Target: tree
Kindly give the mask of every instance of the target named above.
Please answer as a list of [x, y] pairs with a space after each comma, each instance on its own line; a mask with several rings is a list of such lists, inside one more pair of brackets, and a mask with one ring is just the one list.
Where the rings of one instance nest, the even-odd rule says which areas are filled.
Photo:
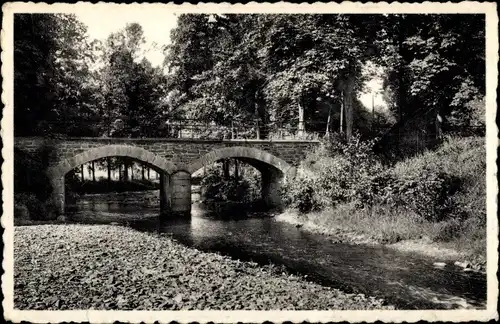
[[47, 118], [53, 108], [54, 96], [54, 85], [49, 81], [54, 72], [54, 58], [58, 45], [54, 32], [57, 24], [56, 15], [16, 14], [14, 18], [14, 101], [15, 108], [14, 123], [15, 135], [22, 135], [43, 134], [47, 127], [40, 122]]
[[[166, 60], [172, 68], [172, 86], [180, 91], [185, 90], [183, 106], [190, 116], [223, 124], [238, 121], [248, 123], [248, 119], [257, 119], [263, 126], [285, 120], [293, 120], [284, 124], [296, 127], [304, 124], [304, 118], [311, 123], [323, 119], [324, 110], [331, 111], [333, 105], [340, 106], [340, 93], [344, 91], [349, 120], [347, 128], [351, 134], [352, 116], [351, 110], [352, 93], [357, 91], [357, 82], [360, 78], [358, 68], [361, 50], [354, 26], [349, 19], [339, 15], [215, 15], [209, 16], [187, 15], [182, 17], [179, 27], [173, 32], [173, 50]], [[193, 63], [188, 65], [177, 63], [186, 61]], [[210, 32], [201, 33], [199, 28]], [[197, 54], [204, 51], [204, 57]], [[194, 55], [195, 61], [190, 60]]]
[[177, 27], [171, 31], [171, 44], [167, 48], [167, 53], [164, 64], [168, 69], [171, 74], [171, 89], [180, 91], [186, 95], [189, 100], [191, 96], [191, 89], [195, 81], [193, 77], [209, 69], [213, 66], [212, 56], [210, 54], [210, 43], [213, 28], [209, 20], [210, 16], [203, 14], [183, 14], [178, 19]]
[[433, 109], [443, 117], [453, 119], [459, 123], [468, 123], [473, 113], [467, 109], [472, 102], [479, 102], [484, 95], [485, 87], [485, 49], [484, 16], [480, 15], [390, 15], [381, 20], [377, 42], [381, 54], [377, 61], [386, 68], [385, 78], [392, 110], [396, 112], [401, 120], [416, 113], [422, 115]]
[[371, 61], [384, 68], [385, 96], [390, 101], [390, 108], [400, 122], [415, 115], [426, 114], [431, 108], [446, 116], [458, 116], [459, 120], [475, 119], [470, 107], [476, 107], [484, 94], [484, 17], [472, 15], [331, 15], [184, 15], [179, 18], [179, 25], [172, 33], [172, 45], [165, 61], [170, 70], [169, 82], [171, 111], [182, 111], [182, 115], [227, 126], [239, 122], [248, 125], [250, 120], [255, 119], [261, 124], [272, 128], [278, 125], [302, 131], [305, 123], [311, 131], [344, 131], [349, 138], [354, 127], [365, 122], [362, 107], [355, 99], [369, 76], [362, 72], [366, 62]]
[[141, 26], [137, 24], [128, 24], [125, 29], [113, 34], [107, 39], [103, 52], [103, 61], [106, 63], [101, 71], [104, 97], [105, 112], [110, 128], [108, 132], [110, 136], [138, 137], [158, 135], [157, 131], [162, 129], [163, 114], [161, 100], [166, 95], [165, 78], [162, 74], [160, 69], [152, 67], [151, 63], [145, 59], [140, 60], [140, 47], [145, 41]]
[[49, 14], [16, 14], [14, 20], [14, 62], [15, 74], [14, 78], [15, 96], [15, 129], [16, 135], [41, 135], [55, 133], [89, 135], [96, 131], [91, 127], [85, 128], [81, 127], [81, 119], [94, 116], [96, 112], [96, 106], [94, 98], [93, 77], [89, 69], [89, 64], [94, 58], [93, 53], [90, 49], [91, 45], [85, 35], [86, 27], [77, 20], [74, 15]]

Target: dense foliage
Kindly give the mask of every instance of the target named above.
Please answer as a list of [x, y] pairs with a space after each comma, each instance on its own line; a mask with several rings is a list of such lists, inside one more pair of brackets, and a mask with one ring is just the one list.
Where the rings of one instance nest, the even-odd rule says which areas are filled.
[[485, 24], [484, 15], [392, 15], [382, 18], [383, 27], [377, 40], [382, 54], [376, 58], [386, 69], [384, 76], [387, 96], [392, 110], [399, 113], [402, 117], [414, 115], [415, 111], [422, 114], [431, 109], [438, 111], [443, 118], [449, 118], [451, 123], [466, 124], [475, 124], [475, 110], [472, 106], [483, 99], [485, 92]]
[[200, 183], [204, 199], [220, 202], [231, 201], [250, 203], [255, 202], [261, 199], [261, 188], [260, 177], [257, 171], [250, 167], [243, 167], [240, 172], [245, 168], [246, 173], [242, 175], [229, 174], [225, 176], [221, 170], [217, 168], [211, 168], [205, 173]]
[[104, 44], [96, 40], [90, 41], [86, 33], [86, 26], [79, 22], [74, 15], [58, 14], [16, 14], [14, 23], [15, 111], [15, 135], [51, 135], [60, 134], [74, 136], [117, 136], [130, 137], [153, 136], [155, 131], [161, 131], [160, 123], [166, 110], [164, 105], [166, 80], [160, 68], [151, 67], [150, 62], [140, 57], [139, 47], [144, 41], [142, 27], [137, 24], [128, 24], [123, 30], [109, 36]]
[[99, 91], [96, 74], [89, 69], [94, 58], [92, 52], [95, 43], [91, 43], [84, 35], [87, 27], [71, 15], [35, 14], [15, 14], [14, 19], [14, 94], [15, 115], [14, 126], [16, 135], [49, 134], [60, 133], [71, 135], [90, 135], [95, 134], [91, 124], [81, 125], [81, 119], [93, 115], [97, 107], [96, 96]]
[[42, 147], [39, 151], [32, 154], [28, 154], [16, 149], [14, 151], [14, 172], [15, 208], [14, 213], [16, 217], [37, 219], [41, 218], [48, 219], [55, 218], [53, 207], [51, 202], [48, 198], [52, 191], [49, 180], [45, 173], [48, 163], [49, 150]]
[[309, 130], [327, 132], [343, 129], [349, 136], [357, 129], [366, 133], [366, 108], [356, 102], [357, 95], [362, 91], [366, 80], [377, 73], [386, 81], [384, 94], [393, 115], [370, 120], [370, 126], [385, 126], [388, 120], [414, 117], [435, 109], [449, 123], [464, 125], [480, 125], [484, 110], [485, 64], [484, 15], [258, 15], [186, 14], [179, 16], [177, 27], [171, 31], [171, 44], [167, 46], [164, 66], [168, 74], [161, 68], [152, 66], [143, 56], [144, 33], [140, 24], [130, 23], [103, 42], [89, 40], [85, 26], [72, 15], [50, 14], [16, 14], [14, 23], [15, 37], [15, 123], [16, 135], [36, 134], [99, 135], [133, 137], [167, 135], [167, 121], [182, 117], [229, 126], [230, 122], [248, 124], [258, 120], [263, 137], [277, 125], [296, 128], [302, 120]]
[[[191, 117], [217, 121], [222, 124], [232, 121], [258, 119], [260, 123], [271, 127], [277, 124], [297, 127], [299, 119], [309, 122], [310, 130], [339, 130], [341, 106], [345, 114], [343, 128], [349, 136], [355, 127], [365, 131], [362, 126], [365, 107], [355, 105], [355, 98], [363, 88], [364, 81], [373, 73], [373, 63], [382, 68], [382, 77], [385, 83], [385, 97], [396, 120], [418, 116], [433, 110], [454, 124], [469, 125], [480, 124], [485, 86], [484, 17], [480, 15], [333, 15], [184, 15], [180, 17], [178, 26], [172, 33], [172, 42], [165, 62], [171, 73], [170, 86], [181, 110]], [[370, 120], [382, 126], [388, 118]]]
[[477, 157], [484, 157], [483, 139], [479, 138], [448, 139], [435, 151], [430, 151], [423, 154], [397, 163], [393, 166], [384, 166], [371, 151], [371, 142], [353, 141], [346, 143], [335, 141], [333, 145], [325, 145], [310, 155], [303, 164], [295, 181], [288, 183], [282, 192], [283, 197], [287, 204], [303, 213], [320, 210], [346, 204], [355, 204], [358, 209], [369, 209], [381, 205], [396, 209], [401, 207], [427, 221], [438, 222], [454, 218], [458, 223], [466, 222], [485, 225], [486, 216], [485, 203], [485, 175], [486, 167], [484, 159]]

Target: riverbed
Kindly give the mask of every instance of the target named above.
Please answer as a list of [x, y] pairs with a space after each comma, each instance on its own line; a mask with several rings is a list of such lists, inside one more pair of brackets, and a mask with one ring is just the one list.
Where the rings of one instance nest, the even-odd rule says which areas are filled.
[[157, 191], [147, 193], [131, 193], [131, 199], [125, 200], [112, 194], [87, 196], [79, 200], [77, 210], [72, 216], [73, 222], [125, 225], [139, 232], [165, 234], [185, 246], [208, 252], [217, 252], [236, 260], [256, 262], [262, 266], [268, 265], [281, 266], [290, 274], [303, 276], [324, 287], [336, 288], [348, 293], [360, 293], [378, 298], [383, 298], [387, 304], [395, 305], [398, 309], [432, 309], [485, 308], [486, 300], [486, 278], [483, 274], [463, 271], [455, 266], [434, 267], [438, 260], [413, 253], [403, 252], [374, 245], [354, 245], [335, 242], [322, 235], [309, 233], [289, 224], [276, 222], [270, 214], [248, 214], [241, 208], [224, 217], [217, 217], [198, 202], [193, 203], [191, 219], [162, 219], [158, 218]]
[[360, 295], [347, 294], [337, 289], [320, 285], [298, 276], [285, 273], [278, 267], [272, 266], [264, 267], [252, 262], [241, 262], [219, 254], [202, 252], [175, 242], [167, 234], [144, 233], [124, 226], [65, 224], [61, 225], [41, 225], [16, 227], [15, 232], [14, 304], [16, 309], [31, 310], [116, 310], [246, 310], [367, 309], [392, 309], [392, 306], [384, 306], [381, 300]]

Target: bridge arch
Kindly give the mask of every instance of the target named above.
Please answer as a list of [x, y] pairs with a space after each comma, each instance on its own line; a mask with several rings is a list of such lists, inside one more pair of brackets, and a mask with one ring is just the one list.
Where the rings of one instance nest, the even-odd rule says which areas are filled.
[[261, 172], [262, 178], [262, 197], [264, 202], [271, 207], [277, 207], [281, 206], [281, 201], [279, 191], [282, 182], [289, 178], [295, 177], [296, 168], [280, 158], [277, 157], [270, 153], [255, 148], [236, 146], [217, 149], [206, 154], [189, 165], [185, 171], [189, 174], [192, 174], [206, 165], [211, 164], [219, 160], [227, 158], [235, 158], [253, 166]]
[[49, 176], [57, 178], [65, 175], [73, 169], [85, 163], [102, 158], [119, 156], [132, 158], [142, 162], [150, 166], [155, 169], [169, 173], [173, 173], [176, 168], [175, 164], [168, 160], [140, 147], [128, 145], [108, 145], [89, 149], [72, 157], [63, 160], [53, 167], [49, 169]]
[[227, 147], [214, 150], [201, 157], [189, 165], [185, 171], [189, 172], [191, 174], [200, 169], [205, 165], [211, 164], [219, 160], [226, 158], [237, 158], [254, 165], [263, 172], [262, 167], [265, 166], [269, 167], [272, 171], [276, 171], [286, 177], [293, 177], [297, 169], [285, 161], [267, 152], [255, 148], [238, 146], [233, 146], [231, 147]]
[[[64, 159], [54, 166], [49, 168], [47, 172], [53, 189], [53, 200], [60, 214], [64, 214], [65, 206], [65, 175], [73, 169], [85, 163], [93, 161], [101, 158], [118, 156], [127, 157], [140, 161], [155, 169], [161, 173], [162, 181], [177, 169], [174, 163], [166, 159], [140, 147], [128, 145], [107, 145], [95, 148], [92, 148], [68, 158]], [[162, 196], [167, 193], [162, 193]]]

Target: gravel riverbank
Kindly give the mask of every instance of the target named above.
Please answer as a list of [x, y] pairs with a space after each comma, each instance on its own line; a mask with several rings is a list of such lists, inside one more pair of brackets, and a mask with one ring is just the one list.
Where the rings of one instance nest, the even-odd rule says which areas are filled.
[[183, 246], [164, 235], [139, 232], [126, 227], [101, 225], [40, 225], [15, 227], [14, 258], [14, 300], [16, 309], [100, 309], [145, 309], [150, 310], [201, 309], [234, 310], [238, 309], [267, 310], [277, 309], [296, 310], [316, 309], [320, 310], [335, 309], [372, 309], [393, 308], [383, 305], [381, 300], [354, 294], [347, 294], [335, 289], [309, 282], [300, 277], [286, 274], [273, 267], [260, 267], [255, 263], [238, 261], [213, 253], [207, 253]]

